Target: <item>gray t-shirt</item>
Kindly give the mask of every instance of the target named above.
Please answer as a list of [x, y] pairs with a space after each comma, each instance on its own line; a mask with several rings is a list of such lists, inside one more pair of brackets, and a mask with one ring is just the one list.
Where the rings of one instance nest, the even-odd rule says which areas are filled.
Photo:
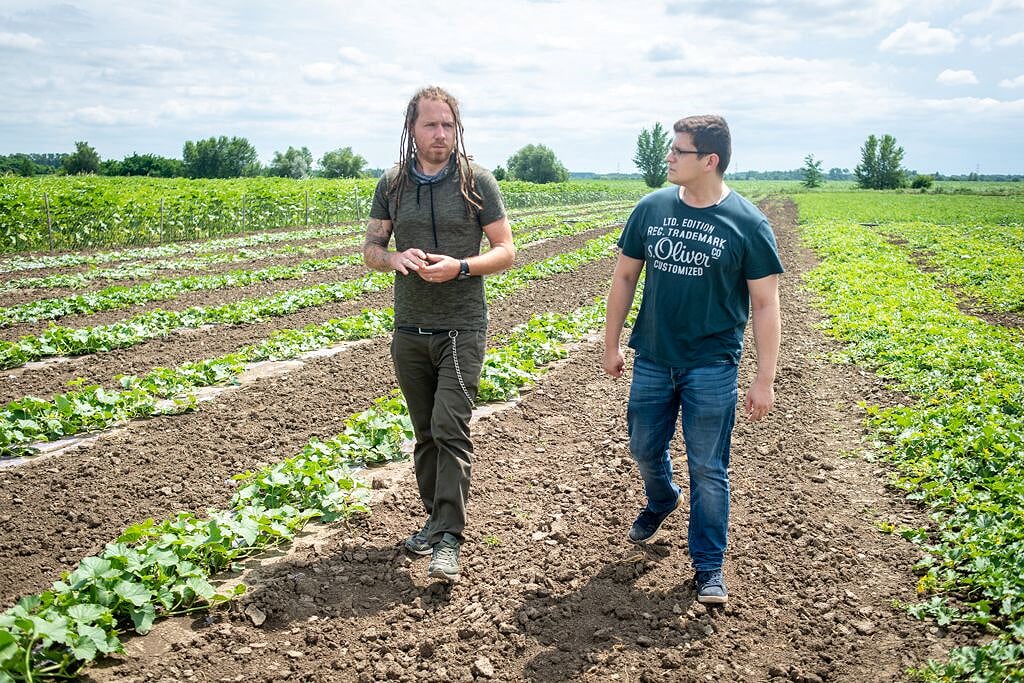
[[740, 359], [750, 303], [747, 282], [783, 272], [774, 235], [766, 218], [757, 208], [734, 191], [718, 204], [705, 208], [690, 207], [680, 199], [677, 185], [650, 193], [640, 201], [627, 222], [618, 244], [625, 256], [645, 261], [645, 285], [639, 313], [628, 344], [642, 356], [668, 367], [687, 369], [723, 363], [737, 364]]
[[[396, 197], [388, 197], [387, 188], [399, 170], [396, 166], [387, 171], [378, 183], [370, 212], [370, 218], [392, 221], [395, 244], [398, 251], [416, 247], [428, 253], [443, 254], [458, 259], [479, 255], [483, 233], [482, 227], [505, 217], [505, 209], [497, 182], [489, 171], [474, 163], [468, 161], [483, 201], [483, 209], [467, 215], [466, 204], [459, 188], [459, 175], [454, 156], [449, 173], [436, 182], [421, 184], [407, 175], [400, 204], [396, 207]], [[395, 325], [437, 329], [484, 329], [487, 324], [487, 313], [482, 276], [437, 283], [425, 282], [416, 274], [403, 275], [395, 272]]]

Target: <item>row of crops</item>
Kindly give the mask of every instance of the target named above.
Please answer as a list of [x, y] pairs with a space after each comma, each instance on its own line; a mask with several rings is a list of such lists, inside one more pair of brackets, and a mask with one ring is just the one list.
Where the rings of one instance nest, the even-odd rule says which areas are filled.
[[[367, 214], [377, 180], [373, 179], [309, 179], [300, 181], [278, 178], [254, 178], [215, 180], [163, 179], [143, 177], [108, 178], [87, 176], [13, 177], [0, 177], [0, 252], [48, 251], [153, 244], [218, 237], [283, 226], [327, 224], [364, 218]], [[502, 181], [503, 194], [510, 209], [557, 205], [576, 205], [623, 197], [637, 198], [647, 191], [642, 183], [573, 182], [539, 185], [518, 181]]]
[[[1019, 327], [989, 324], [957, 307], [962, 297], [1012, 320], [1024, 314], [1024, 207], [1021, 196], [988, 197], [816, 192], [796, 195], [804, 238], [823, 261], [806, 279], [828, 317], [827, 332], [846, 342], [840, 361], [867, 365], [915, 400], [912, 405], [868, 409], [881, 451], [895, 464], [898, 486], [933, 513], [928, 528], [891, 527], [928, 550], [920, 568], [920, 602], [905, 607], [920, 618], [976, 624], [988, 633], [984, 646], [952, 651], [948, 662], [928, 664], [920, 673], [929, 680], [1001, 680], [1024, 669], [1024, 342]], [[281, 453], [274, 465], [237, 475], [238, 489], [228, 505], [205, 516], [183, 513], [134, 525], [47, 590], [25, 597], [0, 617], [0, 682], [66, 678], [100, 655], [120, 651], [125, 632], [147, 633], [158, 618], [206, 609], [241, 592], [216, 593], [213, 576], [247, 557], [288, 541], [310, 520], [332, 521], [366, 510], [368, 491], [351, 470], [398, 457], [410, 430], [402, 399], [388, 393], [347, 420], [341, 433], [311, 440], [296, 453]], [[257, 282], [355, 266], [363, 227], [348, 224], [80, 254], [12, 256], [0, 261], [6, 289], [67, 288], [70, 292], [0, 309], [0, 327], [164, 302], [207, 288], [225, 292]], [[357, 314], [275, 332], [227, 353], [120, 378], [115, 386], [79, 385], [46, 398], [21, 397], [0, 410], [0, 459], [32, 456], [34, 444], [110, 427], [132, 418], [181, 413], [195, 408], [198, 389], [235, 383], [244, 368], [260, 361], [290, 359], [346, 341], [381, 337], [391, 330], [391, 310], [368, 307]], [[250, 324], [387, 289], [390, 276], [360, 272], [356, 277], [177, 311], [150, 308], [111, 323], [82, 327], [56, 326], [0, 344], [0, 368], [21, 368], [31, 361], [125, 349], [187, 329]], [[515, 243], [522, 249], [554, 239], [583, 235], [570, 250], [524, 263], [485, 282], [491, 302], [515, 296], [534, 283], [607, 257], [637, 190], [630, 186], [617, 197], [609, 190], [585, 204], [543, 193], [519, 205], [581, 203], [580, 207], [518, 209], [514, 216]], [[565, 354], [565, 344], [601, 327], [603, 306], [598, 302], [565, 314], [540, 313], [499, 339], [485, 360], [479, 401], [504, 400], [535, 379], [545, 364]], [[301, 256], [299, 265], [260, 267], [255, 261]], [[174, 271], [200, 271], [232, 263], [230, 271], [175, 278]], [[39, 269], [88, 269], [33, 275]], [[327, 249], [351, 252], [321, 257]]]
[[[907, 606], [915, 614], [936, 619], [940, 625], [972, 621], [991, 636], [988, 645], [955, 650], [946, 664], [932, 663], [922, 673], [928, 680], [1011, 680], [1024, 671], [1024, 333], [1024, 198], [824, 194], [797, 195], [804, 237], [824, 262], [806, 278], [828, 316], [827, 332], [846, 342], [841, 360], [868, 366], [914, 400], [911, 405], [868, 407], [870, 424], [877, 433], [882, 452], [896, 467], [895, 484], [932, 513], [933, 527], [892, 529], [921, 544], [929, 552], [919, 567], [921, 604]], [[965, 296], [973, 306], [1010, 315], [1011, 325], [992, 324], [960, 309]]]
[[[351, 472], [352, 468], [401, 457], [400, 445], [412, 432], [401, 399], [388, 394], [346, 422], [344, 431], [330, 438], [313, 439], [300, 451], [260, 471], [238, 474], [239, 487], [229, 507], [199, 518], [187, 512], [132, 526], [96, 557], [87, 558], [49, 590], [23, 598], [0, 619], [0, 681], [67, 677], [97, 656], [121, 650], [120, 636], [126, 629], [145, 634], [158, 618], [206, 608], [238, 593], [217, 595], [210, 576], [263, 549], [288, 541], [310, 520], [331, 521], [366, 509], [367, 489]], [[47, 400], [29, 398], [12, 402], [0, 415], [0, 458], [31, 453], [30, 444], [114, 425], [134, 417], [181, 412], [194, 407], [197, 388], [233, 383], [247, 363], [292, 358], [345, 341], [383, 335], [391, 330], [390, 309], [366, 309], [360, 314], [298, 329], [277, 329], [269, 338], [225, 356], [189, 362], [175, 368], [157, 368], [142, 377], [122, 377], [119, 387], [82, 386]], [[234, 301], [212, 310], [189, 309], [179, 316], [156, 308], [114, 325], [43, 333], [46, 341], [24, 336], [7, 351], [33, 349], [29, 357], [92, 352], [133, 344], [189, 326], [243, 323], [283, 314], [299, 306], [320, 306], [323, 298], [306, 299], [312, 289], [332, 297], [357, 297], [389, 285], [388, 275], [373, 274], [311, 288], [292, 289], [269, 298]], [[592, 232], [601, 234], [579, 247], [521, 265], [485, 282], [492, 302], [511, 295], [532, 283], [606, 257], [631, 204], [607, 201], [579, 209], [524, 212], [514, 220], [515, 243], [521, 248], [549, 240]], [[597, 303], [567, 314], [540, 314], [510, 333], [486, 354], [479, 401], [505, 400], [532, 381], [545, 363], [565, 355], [564, 345], [603, 323], [603, 304]], [[192, 247], [189, 258], [204, 258], [234, 246], [215, 241]], [[124, 268], [145, 268], [151, 253], [118, 253]], [[130, 298], [151, 290], [153, 282], [143, 282], [112, 292]], [[56, 318], [82, 295], [48, 300]], [[96, 302], [113, 293], [104, 288], [93, 295]], [[35, 264], [21, 261], [27, 270]]]

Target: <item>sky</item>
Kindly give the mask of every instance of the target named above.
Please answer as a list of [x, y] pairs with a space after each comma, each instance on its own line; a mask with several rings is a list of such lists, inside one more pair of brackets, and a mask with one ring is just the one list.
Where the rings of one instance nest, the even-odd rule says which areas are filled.
[[630, 2], [621, 0], [375, 1], [149, 0], [1, 0], [0, 9], [0, 152], [72, 152], [76, 140], [88, 141], [104, 159], [145, 152], [180, 158], [184, 141], [223, 135], [246, 137], [266, 163], [286, 148], [307, 146], [317, 160], [327, 151], [349, 146], [372, 167], [386, 167], [397, 161], [404, 108], [415, 91], [428, 84], [444, 87], [460, 99], [467, 151], [486, 167], [505, 165], [509, 156], [528, 143], [548, 145], [570, 171], [634, 172], [632, 158], [639, 132], [659, 121], [665, 128], [686, 114], [718, 113], [727, 119], [733, 135], [732, 171], [793, 169], [810, 153], [828, 168], [854, 168], [867, 135], [893, 134], [905, 151], [904, 166], [923, 173], [1024, 173], [1024, 0], [714, 0]]

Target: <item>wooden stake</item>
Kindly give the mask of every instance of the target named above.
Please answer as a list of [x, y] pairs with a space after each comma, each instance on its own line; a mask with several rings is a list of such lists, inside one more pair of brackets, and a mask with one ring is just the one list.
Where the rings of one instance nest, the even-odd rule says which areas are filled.
[[48, 193], [44, 193], [44, 200], [47, 222], [48, 237], [49, 251], [54, 251], [52, 225], [52, 219], [48, 197]]

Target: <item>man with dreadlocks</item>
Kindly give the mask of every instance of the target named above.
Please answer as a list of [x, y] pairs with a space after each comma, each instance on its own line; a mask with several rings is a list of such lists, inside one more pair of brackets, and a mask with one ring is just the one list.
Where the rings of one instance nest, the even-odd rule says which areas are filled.
[[[415, 433], [414, 466], [419, 492], [428, 516], [424, 525], [404, 542], [405, 549], [416, 555], [431, 554], [428, 575], [453, 582], [459, 579], [458, 555], [466, 520], [466, 504], [469, 492], [472, 450], [469, 423], [480, 377], [486, 335], [487, 313], [482, 276], [500, 271], [512, 264], [516, 252], [498, 185], [491, 173], [471, 160], [465, 151], [458, 101], [441, 88], [428, 87], [414, 94], [407, 107], [398, 163], [383, 175], [376, 188], [363, 250], [365, 264], [376, 271], [395, 271], [394, 333], [390, 350], [397, 378], [407, 403]], [[491, 249], [480, 255], [481, 237], [486, 236]], [[393, 233], [397, 250], [387, 250]]]

